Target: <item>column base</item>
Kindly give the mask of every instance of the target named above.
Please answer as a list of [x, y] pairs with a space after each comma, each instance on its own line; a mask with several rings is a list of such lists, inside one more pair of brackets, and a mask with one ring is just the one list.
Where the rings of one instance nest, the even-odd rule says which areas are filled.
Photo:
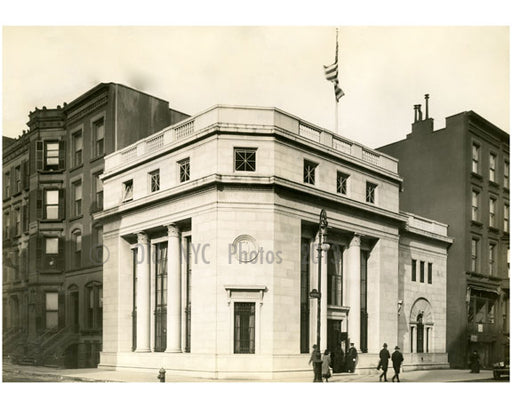
[[182, 353], [182, 352], [181, 348], [177, 348], [175, 349], [166, 349], [165, 352], [168, 353]]
[[148, 348], [146, 349], [137, 349], [133, 352], [138, 353], [148, 353], [152, 351]]

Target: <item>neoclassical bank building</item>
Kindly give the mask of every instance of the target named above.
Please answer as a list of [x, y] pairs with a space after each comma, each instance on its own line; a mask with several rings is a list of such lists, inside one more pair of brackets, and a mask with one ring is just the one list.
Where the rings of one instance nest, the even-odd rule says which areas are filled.
[[[354, 343], [359, 352], [356, 372], [374, 371], [382, 344], [401, 347], [408, 368], [447, 367], [446, 340], [446, 307], [447, 251], [452, 241], [447, 235], [447, 225], [399, 211], [400, 179], [397, 160], [275, 108], [215, 106], [106, 157], [103, 177], [104, 211], [94, 218], [103, 223], [104, 264], [103, 281], [103, 343], [99, 366], [112, 369], [137, 368], [205, 378], [232, 379], [242, 378], [259, 379], [292, 378], [294, 374], [311, 370], [308, 361], [318, 335], [318, 319], [320, 315], [320, 348], [339, 352]], [[325, 210], [327, 227], [320, 232], [320, 211]]]

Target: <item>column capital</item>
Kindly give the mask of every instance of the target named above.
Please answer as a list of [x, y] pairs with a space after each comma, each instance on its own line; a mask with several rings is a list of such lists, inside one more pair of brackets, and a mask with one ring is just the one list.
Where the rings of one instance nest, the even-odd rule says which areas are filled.
[[137, 233], [137, 240], [138, 244], [142, 244], [143, 245], [148, 244], [148, 234], [143, 231]]
[[180, 231], [177, 225], [173, 223], [171, 224], [166, 225], [168, 232], [168, 237], [172, 237], [176, 238], [179, 237], [179, 233]]
[[356, 233], [355, 233], [349, 245], [351, 247], [356, 246], [360, 246], [361, 237], [362, 236]]

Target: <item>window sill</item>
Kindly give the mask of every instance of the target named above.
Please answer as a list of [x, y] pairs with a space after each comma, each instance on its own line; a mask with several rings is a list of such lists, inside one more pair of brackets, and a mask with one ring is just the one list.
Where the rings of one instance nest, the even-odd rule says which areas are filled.
[[493, 187], [497, 189], [501, 188], [500, 187], [500, 186], [497, 182], [489, 180], [489, 186]]
[[65, 169], [41, 169], [37, 171], [38, 173], [43, 175], [48, 174], [59, 174], [64, 173]]
[[78, 215], [74, 216], [73, 216], [69, 218], [69, 221], [72, 222], [77, 220], [83, 218], [83, 214]]
[[499, 228], [491, 226], [489, 226], [489, 232], [491, 232], [495, 234], [499, 234], [500, 232]]
[[102, 155], [95, 157], [91, 159], [90, 158], [90, 163], [92, 163], [98, 161], [102, 159], [104, 159], [105, 155], [106, 154], [102, 154]]
[[79, 169], [83, 168], [83, 163], [79, 164], [81, 165], [77, 165], [69, 169], [71, 170], [68, 171], [73, 172]]
[[483, 180], [483, 176], [480, 174], [473, 172], [471, 172], [471, 176], [481, 181]]
[[482, 222], [474, 220], [471, 220], [471, 225], [474, 226], [481, 228], [483, 226]]

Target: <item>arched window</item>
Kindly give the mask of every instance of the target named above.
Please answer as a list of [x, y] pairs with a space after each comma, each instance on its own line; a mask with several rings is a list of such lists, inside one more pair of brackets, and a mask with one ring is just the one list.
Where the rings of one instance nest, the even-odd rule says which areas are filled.
[[79, 307], [79, 291], [77, 286], [73, 284], [69, 286], [67, 290], [68, 294], [68, 308], [69, 312], [68, 317], [68, 321], [69, 325], [74, 332], [78, 332], [80, 330]]
[[432, 339], [434, 323], [433, 320], [432, 308], [430, 302], [424, 298], [418, 298], [414, 303], [411, 309], [409, 316], [410, 340], [410, 348], [412, 353], [428, 353], [432, 347]]
[[86, 294], [85, 292], [86, 300], [86, 311], [85, 315], [86, 319], [86, 327], [93, 330], [102, 330], [102, 305], [103, 301], [102, 284], [99, 282], [91, 282], [86, 285]]

